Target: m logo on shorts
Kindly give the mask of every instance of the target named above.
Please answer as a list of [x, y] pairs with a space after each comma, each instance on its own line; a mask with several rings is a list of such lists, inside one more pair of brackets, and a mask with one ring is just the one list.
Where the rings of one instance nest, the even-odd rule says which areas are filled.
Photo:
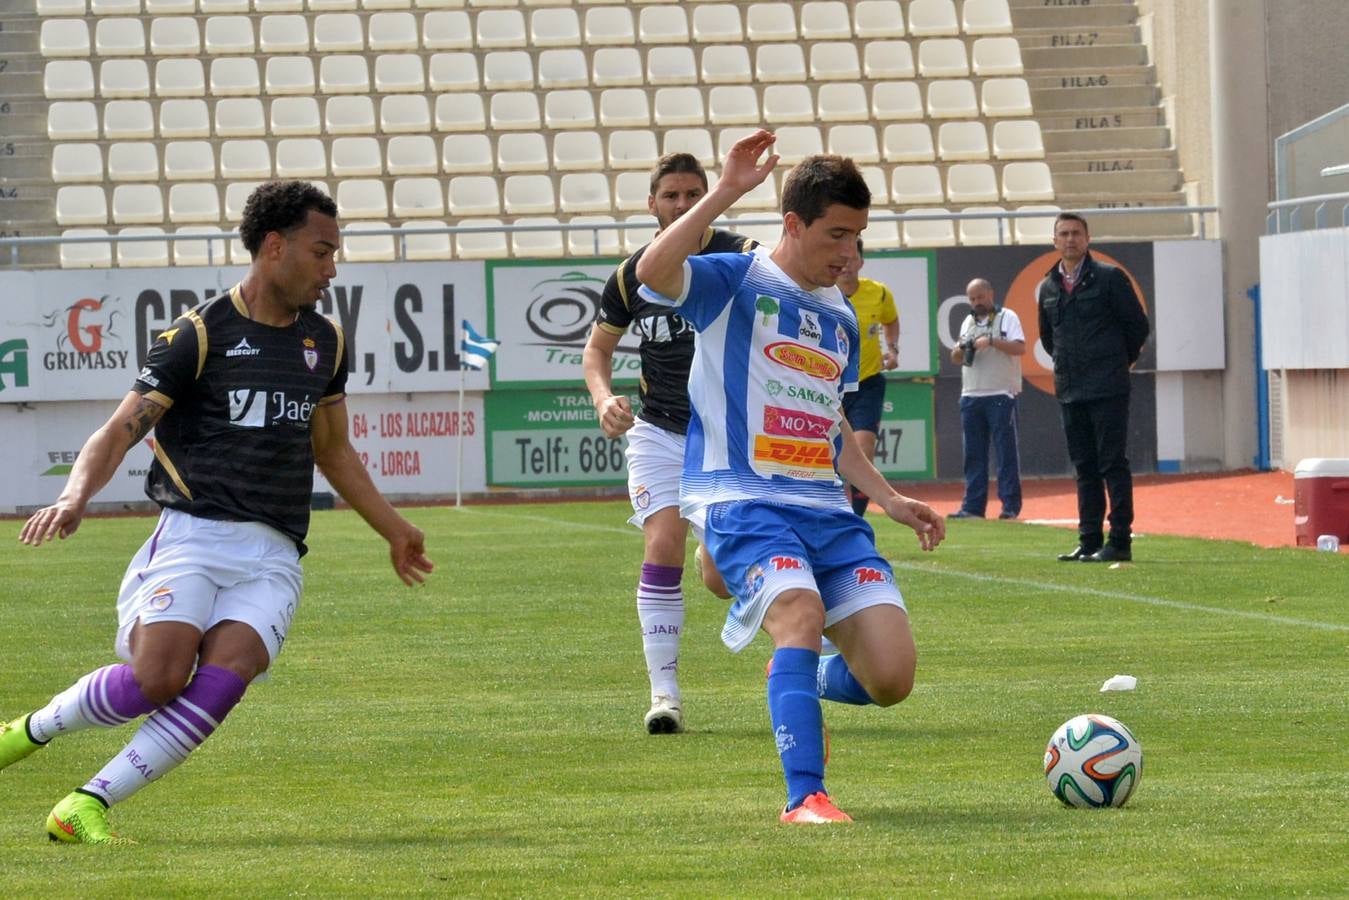
[[237, 426], [259, 428], [264, 427], [266, 416], [266, 393], [253, 389], [237, 389], [229, 391], [230, 423]]
[[857, 585], [893, 583], [893, 576], [881, 570], [869, 567], [860, 567], [854, 570]]
[[775, 556], [770, 559], [770, 564], [774, 571], [795, 570], [804, 570], [805, 566], [802, 560], [793, 557], [779, 556]]

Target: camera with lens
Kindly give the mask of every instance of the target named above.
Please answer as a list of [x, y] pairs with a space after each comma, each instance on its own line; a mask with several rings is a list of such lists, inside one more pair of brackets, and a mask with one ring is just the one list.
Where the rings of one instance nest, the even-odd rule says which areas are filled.
[[972, 337], [960, 342], [959, 345], [963, 352], [962, 365], [967, 366], [972, 366], [976, 351], [975, 343]]

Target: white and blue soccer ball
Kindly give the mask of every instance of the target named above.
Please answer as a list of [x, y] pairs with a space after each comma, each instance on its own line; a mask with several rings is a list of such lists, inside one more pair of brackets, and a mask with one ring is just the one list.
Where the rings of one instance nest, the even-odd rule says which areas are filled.
[[1062, 724], [1052, 736], [1045, 751], [1044, 768], [1049, 789], [1063, 804], [1081, 808], [1122, 807], [1137, 788], [1142, 769], [1142, 747], [1129, 729], [1116, 719], [1100, 714], [1078, 715]]

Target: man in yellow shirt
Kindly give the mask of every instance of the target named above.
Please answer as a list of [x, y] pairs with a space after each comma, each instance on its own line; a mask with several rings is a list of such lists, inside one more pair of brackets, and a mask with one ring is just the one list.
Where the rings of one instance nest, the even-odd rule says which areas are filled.
[[[892, 370], [898, 367], [898, 350], [899, 326], [894, 298], [891, 292], [884, 284], [858, 276], [863, 264], [862, 254], [863, 244], [859, 239], [857, 256], [847, 267], [837, 283], [855, 310], [861, 334], [858, 390], [844, 396], [844, 414], [868, 460], [874, 460], [886, 382], [882, 370]], [[870, 498], [850, 485], [850, 494], [854, 511], [859, 515], [864, 514]]]

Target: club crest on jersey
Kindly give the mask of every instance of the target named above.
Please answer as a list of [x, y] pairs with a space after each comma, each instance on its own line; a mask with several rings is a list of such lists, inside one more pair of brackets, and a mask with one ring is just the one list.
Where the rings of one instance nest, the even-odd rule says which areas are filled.
[[841, 368], [831, 357], [817, 350], [792, 341], [777, 341], [766, 346], [763, 352], [772, 361], [787, 368], [799, 371], [811, 377], [824, 380], [836, 380], [841, 373]]
[[319, 354], [317, 350], [315, 341], [309, 338], [304, 338], [303, 343], [304, 348], [303, 353], [304, 362], [311, 372], [317, 367], [319, 360]]
[[651, 501], [651, 495], [649, 489], [644, 485], [638, 485], [633, 492], [632, 498], [634, 506], [640, 510], [645, 510], [649, 508]]
[[818, 345], [822, 338], [822, 333], [818, 319], [815, 314], [807, 310], [802, 309], [799, 313], [800, 317], [798, 331], [798, 338], [803, 341], [809, 341]]
[[835, 337], [839, 355], [845, 358], [848, 356], [849, 348], [849, 342], [846, 330], [841, 325], [837, 325]]

